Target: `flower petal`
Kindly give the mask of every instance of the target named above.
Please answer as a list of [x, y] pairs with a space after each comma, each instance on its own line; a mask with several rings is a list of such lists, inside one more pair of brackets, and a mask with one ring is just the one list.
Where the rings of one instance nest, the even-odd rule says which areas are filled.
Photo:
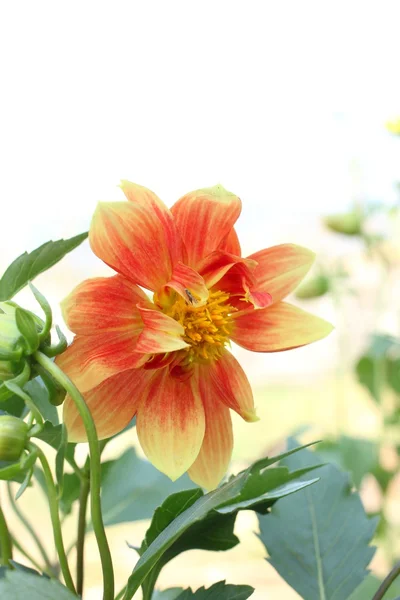
[[311, 251], [303, 247], [292, 244], [282, 244], [265, 249], [255, 253], [247, 258], [257, 261], [258, 265], [254, 272], [255, 280], [254, 289], [258, 292], [266, 292], [271, 295], [274, 303], [278, 302], [284, 298], [297, 287], [308, 271], [314, 262], [315, 254]]
[[149, 357], [141, 353], [136, 353], [135, 348], [139, 332], [128, 328], [120, 330], [109, 330], [89, 336], [77, 335], [65, 352], [58, 356], [56, 360], [58, 366], [70, 377], [82, 393], [89, 390], [115, 374], [137, 367], [144, 363]]
[[101, 330], [114, 330], [128, 327], [134, 330], [140, 330], [143, 326], [139, 311], [136, 307], [137, 302], [147, 302], [147, 296], [139, 287], [133, 284], [126, 278], [120, 275], [110, 277], [88, 279], [79, 285], [65, 298], [61, 304], [64, 319], [69, 329], [75, 333], [86, 335], [96, 334]]
[[[176, 202], [171, 209], [187, 250], [188, 256], [187, 264], [195, 268], [201, 260], [224, 243], [225, 238], [229, 235], [241, 211], [241, 202], [238, 197], [224, 189], [220, 184], [211, 188], [202, 189], [189, 193]], [[228, 245], [233, 243], [231, 239]]]
[[199, 452], [204, 437], [205, 425], [204, 409], [196, 383], [196, 379], [192, 377], [185, 382], [170, 376], [169, 368], [154, 371], [154, 376], [146, 390], [146, 395], [138, 409], [137, 418], [137, 431], [140, 443], [148, 459], [161, 471], [174, 480], [181, 476], [194, 462]]
[[202, 445], [198, 456], [188, 471], [190, 478], [197, 484], [209, 490], [216, 488], [227, 471], [231, 457], [233, 445], [233, 435], [230, 411], [223, 403], [216, 399], [213, 393], [213, 389], [205, 385], [200, 381], [201, 386], [200, 388], [205, 414], [205, 433]]
[[182, 338], [185, 333], [185, 328], [177, 321], [165, 314], [157, 310], [150, 309], [141, 305], [137, 305], [144, 323], [144, 327], [139, 337], [135, 348], [136, 352], [153, 354], [154, 353], [163, 353], [176, 351], [189, 346]]
[[[131, 202], [117, 202], [99, 203], [93, 217], [89, 234], [89, 238], [92, 249], [97, 256], [110, 266], [133, 282], [150, 290], [156, 290], [169, 281], [171, 277], [174, 265], [180, 260], [184, 260], [184, 247], [170, 212], [153, 193], [139, 186], [135, 186], [136, 191], [135, 195], [129, 191]], [[128, 194], [126, 185], [124, 191]]]
[[200, 302], [204, 302], [208, 299], [209, 293], [203, 277], [196, 271], [180, 262], [175, 265], [172, 275], [172, 279], [165, 286], [174, 290], [179, 294], [187, 301], [191, 301], [190, 295], [188, 295], [187, 290], [190, 294], [195, 295]]
[[[99, 439], [105, 439], [123, 430], [128, 424], [135, 414], [144, 388], [152, 375], [141, 369], [134, 369], [110, 377], [99, 385], [84, 394], [84, 398], [90, 410], [95, 423]], [[75, 404], [71, 398], [67, 395], [63, 407], [63, 419], [67, 427], [69, 442], [78, 442], [87, 441], [86, 432], [81, 418]]]
[[208, 381], [209, 388], [213, 390], [216, 396], [228, 407], [232, 409], [236, 412], [247, 422], [253, 422], [259, 420], [255, 412], [253, 396], [251, 387], [246, 375], [238, 361], [230, 352], [226, 350], [220, 359], [203, 367], [201, 373], [201, 378]]
[[281, 302], [262, 309], [245, 312], [234, 317], [234, 327], [231, 337], [234, 342], [247, 349], [258, 352], [275, 352], [303, 346], [326, 337], [334, 329], [331, 324], [319, 318], [288, 303]]
[[224, 251], [228, 253], [233, 254], [239, 257], [241, 256], [241, 248], [239, 240], [236, 232], [233, 227], [230, 232], [225, 237], [221, 242], [218, 248], [219, 250]]
[[256, 269], [257, 265], [255, 261], [233, 255], [222, 251], [218, 250], [212, 252], [199, 263], [198, 268], [199, 272], [206, 283], [208, 288], [215, 286], [228, 272], [235, 267], [235, 271], [241, 272], [240, 273], [241, 278], [248, 278], [251, 280], [252, 276], [251, 273]]

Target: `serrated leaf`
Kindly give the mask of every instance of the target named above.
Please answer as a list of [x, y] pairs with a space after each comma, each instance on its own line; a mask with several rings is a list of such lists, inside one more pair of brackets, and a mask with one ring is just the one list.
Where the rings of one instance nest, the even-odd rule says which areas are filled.
[[57, 450], [60, 446], [62, 439], [62, 425], [58, 425], [54, 426], [53, 424], [48, 421], [45, 421], [42, 431], [34, 436], [40, 439], [48, 444]]
[[[293, 485], [293, 476], [286, 468], [278, 467], [278, 476], [275, 469], [265, 468], [281, 459], [282, 455], [270, 459], [265, 459], [256, 462], [253, 466], [242, 472], [222, 486], [206, 495], [200, 489], [188, 490], [171, 495], [156, 511], [141, 548], [141, 556], [129, 580], [124, 600], [130, 600], [141, 584], [146, 585], [145, 579], [151, 571], [150, 579], [153, 583], [162, 566], [179, 553], [192, 548], [214, 549], [216, 543], [220, 548], [221, 542], [216, 533], [221, 523], [225, 535], [230, 531], [229, 548], [237, 541], [232, 532], [237, 512], [243, 508], [265, 512], [268, 507], [273, 505], [277, 499], [314, 483], [316, 479], [298, 482], [298, 486]], [[301, 447], [289, 451], [289, 453], [297, 452]], [[203, 545], [199, 546], [199, 540]]]
[[11, 570], [4, 567], [0, 569], [0, 597], [9, 600], [26, 600], [27, 597], [30, 600], [76, 600], [77, 596], [75, 595], [57, 581], [43, 576], [40, 576], [20, 570]]
[[[377, 519], [368, 519], [358, 494], [351, 490], [348, 475], [340, 471], [336, 466], [331, 464], [319, 468], [315, 471], [320, 477], [319, 484], [280, 501], [267, 517], [259, 517], [260, 527], [260, 538], [266, 547], [269, 554], [269, 561], [283, 578], [303, 597], [309, 600], [344, 600], [354, 591], [367, 575], [367, 567], [375, 551], [369, 544], [376, 527]], [[322, 460], [316, 453], [305, 451], [284, 460], [283, 463], [290, 468], [301, 468], [315, 465]]]
[[245, 585], [238, 585], [226, 584], [224, 580], [219, 582], [206, 589], [203, 587], [194, 592], [190, 588], [182, 592], [175, 600], [246, 600], [253, 594], [254, 590], [251, 586]]
[[17, 258], [7, 269], [0, 280], [0, 301], [9, 300], [39, 274], [47, 270], [58, 262], [68, 253], [80, 245], [87, 237], [89, 233], [86, 232], [66, 240], [50, 241], [46, 243], [29, 253], [26, 252]]

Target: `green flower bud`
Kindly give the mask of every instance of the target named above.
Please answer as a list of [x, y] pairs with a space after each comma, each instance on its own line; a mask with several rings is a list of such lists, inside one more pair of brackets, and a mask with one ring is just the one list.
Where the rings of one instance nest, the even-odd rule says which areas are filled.
[[28, 438], [28, 425], [23, 421], [14, 416], [0, 415], [0, 460], [2, 461], [13, 462], [19, 460], [27, 442]]
[[335, 232], [350, 236], [359, 235], [362, 233], [362, 229], [363, 217], [361, 212], [357, 211], [351, 211], [353, 212], [332, 215], [325, 217], [324, 220], [325, 225], [331, 230]]
[[319, 275], [306, 281], [296, 290], [295, 294], [297, 298], [302, 299], [310, 299], [320, 297], [326, 294], [329, 290], [329, 279], [323, 275]]
[[16, 307], [13, 303], [5, 302], [0, 302], [0, 382], [13, 378], [20, 373], [23, 367], [23, 355], [22, 336], [17, 326], [15, 317], [16, 311]]

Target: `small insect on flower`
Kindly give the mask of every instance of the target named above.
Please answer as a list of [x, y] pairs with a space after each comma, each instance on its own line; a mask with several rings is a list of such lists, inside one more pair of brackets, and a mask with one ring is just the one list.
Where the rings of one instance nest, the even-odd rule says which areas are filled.
[[187, 289], [185, 289], [185, 292], [187, 296], [190, 303], [190, 304], [194, 305], [196, 302], [195, 298], [193, 296], [189, 290]]
[[[128, 201], [99, 203], [90, 226], [89, 240], [94, 253], [118, 273], [113, 277], [89, 279], [78, 286], [62, 304], [64, 319], [76, 336], [72, 344], [56, 361], [72, 379], [84, 395], [95, 421], [100, 438], [107, 438], [122, 430], [136, 414], [138, 438], [149, 460], [173, 480], [187, 471], [195, 482], [209, 489], [216, 487], [226, 472], [232, 452], [233, 438], [230, 410], [234, 410], [248, 422], [257, 420], [251, 388], [244, 371], [229, 350], [231, 341], [249, 350], [260, 352], [275, 352], [299, 347], [325, 337], [332, 329], [330, 324], [284, 301], [285, 297], [296, 288], [313, 263], [314, 254], [306, 248], [284, 243], [243, 258], [234, 225], [241, 211], [241, 200], [220, 185], [188, 193], [168, 209], [152, 191], [124, 180], [121, 187]], [[83, 424], [73, 402], [67, 397], [63, 408], [70, 441], [86, 440]]]

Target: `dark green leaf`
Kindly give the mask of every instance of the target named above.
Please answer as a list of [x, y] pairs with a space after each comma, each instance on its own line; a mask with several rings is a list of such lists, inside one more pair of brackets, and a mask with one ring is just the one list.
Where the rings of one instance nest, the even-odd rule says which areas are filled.
[[[271, 511], [269, 517], [259, 517], [260, 525], [260, 537], [266, 547], [270, 557], [269, 561], [283, 578], [303, 597], [309, 600], [345, 600], [367, 576], [367, 567], [375, 551], [369, 544], [376, 527], [376, 519], [368, 519], [358, 494], [352, 492], [348, 477], [334, 465], [326, 465], [315, 471], [321, 478], [317, 485], [282, 500]], [[310, 467], [321, 462], [321, 457], [312, 452], [304, 451], [282, 461], [290, 468], [299, 468]]]
[[59, 423], [59, 419], [57, 409], [49, 401], [49, 395], [47, 389], [41, 382], [39, 378], [29, 381], [24, 387], [24, 389], [29, 395], [45, 420], [50, 422], [53, 426], [57, 426]]
[[45, 421], [42, 431], [35, 436], [48, 444], [57, 450], [60, 446], [62, 439], [62, 425], [54, 425], [48, 421]]
[[186, 475], [174, 482], [158, 471], [149, 462], [138, 457], [132, 447], [114, 461], [103, 474], [102, 489], [102, 506], [104, 523], [108, 525], [151, 518], [156, 507], [172, 492], [195, 487]]
[[66, 240], [50, 241], [39, 247], [30, 253], [26, 252], [17, 258], [7, 269], [0, 280], [0, 301], [9, 300], [29, 282], [33, 280], [39, 274], [47, 270], [61, 260], [64, 256], [82, 243], [87, 237], [87, 232]]
[[26, 412], [26, 408], [25, 403], [21, 397], [14, 395], [9, 398], [5, 400], [0, 403], [1, 408], [0, 410], [0, 414], [7, 414], [12, 415], [18, 417], [23, 417], [25, 412]]
[[0, 597], [9, 600], [25, 600], [29, 597], [29, 600], [76, 600], [76, 596], [56, 580], [26, 572], [19, 570], [13, 570], [2, 568], [0, 570]]
[[354, 485], [358, 488], [362, 480], [366, 474], [375, 472], [373, 471], [379, 467], [379, 446], [374, 442], [366, 439], [347, 437], [349, 436], [342, 436], [336, 441], [322, 442], [318, 447], [318, 455], [325, 462], [332, 462], [351, 473]]
[[[156, 511], [141, 548], [141, 556], [128, 582], [127, 590], [124, 600], [130, 600], [149, 574], [152, 579], [167, 561], [177, 554], [190, 548], [222, 549], [223, 541], [216, 533], [220, 524], [225, 536], [229, 530], [228, 547], [232, 547], [235, 541], [233, 527], [237, 512], [243, 508], [265, 512], [277, 499], [314, 483], [316, 479], [294, 483], [294, 476], [286, 468], [270, 469], [266, 468], [289, 453], [269, 459], [262, 459], [232, 479], [221, 487], [206, 495], [199, 489], [189, 490], [175, 494], [167, 499]], [[300, 448], [288, 452], [297, 452]]]
[[206, 589], [203, 587], [194, 592], [190, 589], [183, 591], [175, 600], [246, 600], [254, 593], [254, 588], [247, 585], [238, 585], [226, 584], [224, 580], [219, 582]]

